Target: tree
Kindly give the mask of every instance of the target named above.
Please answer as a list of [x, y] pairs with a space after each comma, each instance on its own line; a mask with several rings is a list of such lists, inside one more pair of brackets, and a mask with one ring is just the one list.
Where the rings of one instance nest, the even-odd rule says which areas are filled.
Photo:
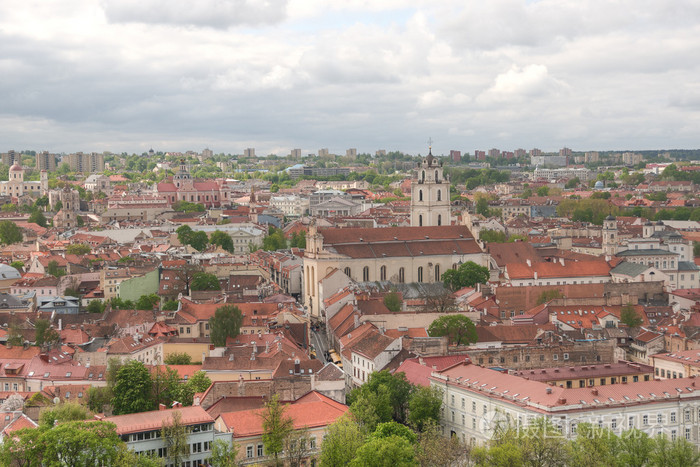
[[456, 436], [452, 436], [447, 439], [442, 435], [441, 427], [436, 423], [427, 423], [419, 434], [418, 441], [416, 448], [416, 458], [422, 467], [451, 467], [455, 465], [467, 465], [466, 460], [467, 451], [466, 447], [461, 444]]
[[117, 447], [123, 444], [116, 431], [116, 426], [112, 423], [101, 421], [72, 421], [57, 425], [51, 429], [45, 430], [38, 439], [44, 446], [43, 459], [42, 465], [62, 465], [78, 466], [113, 465], [118, 453]]
[[61, 210], [63, 206], [62, 202], [63, 201], [59, 200], [54, 204], [53, 210], [57, 212]]
[[568, 180], [564, 187], [567, 189], [571, 189], [576, 188], [580, 183], [580, 179], [577, 177], [571, 178], [573, 179]]
[[450, 290], [433, 287], [426, 290], [422, 297], [425, 302], [425, 310], [429, 312], [446, 313], [457, 311], [457, 308], [454, 295]]
[[415, 444], [417, 440], [417, 436], [415, 432], [405, 425], [392, 421], [379, 424], [371, 435], [370, 439], [386, 438], [393, 436], [398, 436], [404, 438], [411, 444]]
[[473, 287], [478, 283], [484, 283], [488, 282], [490, 275], [488, 268], [480, 265], [472, 261], [461, 264], [457, 269], [449, 269], [443, 274], [442, 279], [445, 284], [453, 290], [458, 290], [465, 287]]
[[285, 407], [279, 401], [279, 397], [276, 393], [265, 406], [264, 410], [260, 414], [263, 431], [262, 438], [266, 454], [274, 458], [274, 465], [279, 466], [283, 465], [279, 457], [284, 448], [285, 441], [294, 428], [293, 421], [289, 416], [285, 415]]
[[635, 328], [640, 326], [643, 324], [643, 320], [641, 316], [635, 311], [634, 307], [628, 305], [622, 308], [621, 314], [620, 321], [626, 325], [631, 328]]
[[506, 233], [497, 230], [485, 229], [479, 231], [479, 239], [487, 243], [505, 243], [507, 240]]
[[212, 344], [218, 347], [223, 347], [226, 343], [226, 339], [230, 337], [234, 338], [239, 335], [242, 322], [242, 314], [239, 308], [233, 305], [225, 305], [216, 309], [214, 316], [209, 319], [209, 327], [211, 331], [210, 337]]
[[185, 287], [185, 295], [190, 295], [190, 287], [194, 277], [197, 273], [202, 271], [201, 266], [187, 263], [174, 270], [176, 278], [184, 283]]
[[40, 439], [45, 430], [36, 428], [26, 428], [12, 432], [12, 436], [6, 436], [1, 445], [0, 443], [0, 464], [7, 466], [28, 467], [37, 467], [41, 465], [45, 446], [41, 444]]
[[182, 353], [170, 353], [165, 357], [164, 362], [167, 365], [189, 365], [193, 362], [191, 357], [188, 353], [184, 352]]
[[23, 272], [23, 269], [25, 265], [23, 261], [18, 260], [10, 263], [10, 266], [16, 269], [21, 273]]
[[173, 369], [166, 367], [156, 367], [156, 369], [151, 375], [152, 389], [150, 393], [152, 396], [152, 406], [156, 407], [160, 404], [164, 404], [167, 407], [171, 406], [173, 402], [177, 401], [185, 405], [191, 405], [182, 400], [187, 396], [187, 393], [183, 393], [184, 386], [180, 382], [178, 373]]
[[106, 304], [100, 300], [91, 300], [87, 307], [87, 311], [91, 313], [103, 313], [106, 307]]
[[200, 370], [194, 373], [187, 381], [186, 385], [190, 387], [192, 393], [199, 393], [204, 392], [211, 386], [212, 382], [205, 372]]
[[552, 290], [547, 290], [542, 292], [539, 296], [537, 300], [538, 305], [546, 303], [554, 299], [563, 298], [563, 296], [557, 288]]
[[43, 319], [37, 319], [35, 323], [35, 342], [38, 347], [40, 347], [46, 344], [51, 346], [61, 341], [59, 334], [51, 326], [50, 321]]
[[135, 304], [135, 308], [138, 310], [153, 310], [158, 305], [160, 301], [160, 297], [155, 294], [150, 294], [148, 295], [143, 295], [139, 297]]
[[198, 251], [202, 251], [205, 249], [208, 242], [208, 238], [206, 233], [202, 231], [195, 232], [187, 225], [183, 225], [176, 230], [177, 237], [179, 242], [183, 245], [189, 245], [198, 250]]
[[[372, 372], [366, 384], [353, 390], [347, 397], [347, 402], [353, 407], [358, 408], [364, 405], [372, 406], [377, 414], [379, 423], [393, 420], [402, 423], [406, 423], [406, 413], [410, 397], [414, 389], [413, 385], [407, 380], [404, 373], [398, 373], [392, 374], [387, 371]], [[362, 397], [366, 400], [367, 404], [355, 402]], [[369, 430], [374, 432], [374, 426]]]
[[329, 467], [344, 466], [349, 464], [355, 456], [356, 452], [364, 443], [365, 435], [358, 423], [348, 416], [343, 416], [329, 426], [321, 447], [321, 452], [319, 460], [321, 467]]
[[211, 462], [214, 467], [236, 467], [240, 464], [236, 460], [238, 455], [237, 446], [234, 444], [233, 446], [221, 439], [216, 439], [212, 445], [212, 453]]
[[52, 275], [55, 277], [61, 277], [65, 275], [66, 274], [65, 270], [61, 269], [58, 265], [58, 263], [56, 260], [52, 260], [48, 263], [46, 272], [50, 275]]
[[548, 186], [542, 186], [538, 188], [537, 189], [537, 195], [541, 197], [545, 197], [549, 195], [549, 191], [550, 191]]
[[88, 407], [92, 412], [100, 413], [105, 411], [105, 406], [109, 405], [113, 397], [112, 389], [108, 386], [102, 387], [91, 386], [88, 390], [87, 397], [88, 395]]
[[395, 435], [384, 438], [372, 438], [358, 449], [355, 457], [349, 465], [352, 467], [403, 467], [418, 466], [415, 456], [414, 448], [405, 438]]
[[389, 310], [393, 312], [397, 312], [401, 311], [402, 305], [402, 301], [398, 293], [392, 291], [385, 295], [383, 300], [384, 304]]
[[306, 231], [300, 231], [298, 232], [293, 232], [290, 241], [290, 247], [294, 248], [294, 247], [302, 249], [306, 248]]
[[274, 251], [287, 248], [287, 241], [281, 229], [278, 229], [273, 226], [269, 226], [268, 234], [263, 240], [263, 249], [267, 251]]
[[174, 411], [171, 416], [171, 421], [164, 421], [161, 430], [161, 435], [167, 450], [167, 460], [178, 466], [182, 464], [184, 458], [190, 454], [190, 448], [187, 437], [186, 428], [182, 423], [180, 411]]
[[440, 410], [442, 406], [442, 399], [443, 393], [438, 387], [428, 386], [430, 387], [418, 387], [411, 395], [408, 404], [408, 420], [411, 426], [421, 432], [429, 424], [439, 423], [440, 415]]
[[311, 446], [311, 440], [309, 436], [308, 429], [305, 428], [291, 431], [284, 441], [284, 447], [285, 459], [289, 466], [290, 467], [301, 467], [306, 465], [305, 462], [313, 452]]
[[24, 339], [21, 328], [17, 322], [12, 322], [9, 327], [8, 330], [7, 344], [14, 346], [19, 346], [23, 345]]
[[161, 307], [163, 311], [175, 311], [177, 310], [179, 305], [179, 301], [177, 300], [168, 300]]
[[700, 455], [691, 443], [682, 438], [671, 441], [664, 435], [658, 435], [655, 439], [654, 447], [651, 452], [650, 461], [651, 465], [657, 467], [673, 467], [696, 466], [700, 463]]
[[113, 413], [117, 415], [143, 412], [154, 409], [154, 405], [152, 401], [152, 388], [153, 384], [149, 371], [142, 362], [136, 360], [132, 360], [120, 367], [117, 373], [113, 391], [115, 396], [112, 401]]
[[22, 242], [23, 238], [22, 233], [19, 227], [13, 222], [5, 220], [6, 221], [0, 221], [0, 243], [4, 245], [8, 245]]
[[92, 251], [90, 246], [86, 244], [77, 243], [75, 244], [71, 244], [67, 246], [66, 251], [67, 254], [82, 255], [87, 255]]
[[34, 210], [33, 210], [28, 219], [28, 222], [37, 224], [38, 225], [42, 227], [46, 227], [47, 226], [47, 222], [46, 218], [40, 210], [36, 209]]
[[218, 245], [225, 250], [229, 252], [233, 252], [234, 248], [233, 241], [230, 235], [222, 231], [216, 230], [210, 235], [209, 242], [213, 245]]
[[470, 344], [477, 341], [477, 335], [474, 323], [466, 316], [459, 314], [450, 314], [439, 318], [432, 322], [428, 329], [428, 334], [432, 337], [437, 337], [448, 336], [451, 342], [460, 345], [463, 343]]
[[72, 421], [86, 420], [91, 417], [89, 410], [84, 406], [80, 404], [72, 402], [65, 402], [52, 407], [46, 407], [41, 410], [39, 418], [40, 425], [48, 427], [52, 427], [56, 424]]
[[220, 290], [220, 284], [218, 278], [214, 274], [202, 272], [198, 272], [193, 275], [192, 280], [190, 286], [191, 290], [196, 291], [211, 291]]

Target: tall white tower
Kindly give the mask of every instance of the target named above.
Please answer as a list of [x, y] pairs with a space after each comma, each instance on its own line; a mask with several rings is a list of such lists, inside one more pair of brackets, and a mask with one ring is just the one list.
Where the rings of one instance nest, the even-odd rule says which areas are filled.
[[424, 158], [415, 170], [414, 176], [411, 185], [411, 226], [432, 226], [451, 225], [450, 190], [450, 182], [443, 175], [442, 163], [435, 158], [429, 149], [429, 154]]
[[602, 236], [602, 246], [604, 255], [608, 256], [612, 256], [617, 253], [618, 245], [618, 235], [617, 222], [615, 216], [610, 215], [605, 218], [603, 223]]

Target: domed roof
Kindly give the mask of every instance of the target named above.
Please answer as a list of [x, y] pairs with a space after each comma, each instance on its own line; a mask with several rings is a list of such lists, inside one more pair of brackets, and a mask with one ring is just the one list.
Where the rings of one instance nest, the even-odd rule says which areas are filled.
[[610, 220], [614, 220], [617, 218], [613, 217], [615, 216], [609, 215], [604, 219], [610, 221]]
[[599, 181], [601, 180], [595, 182], [594, 188], [599, 189], [600, 189], [604, 188], [604, 184], [603, 181]]
[[21, 171], [23, 170], [21, 166], [17, 163], [19, 162], [16, 162], [10, 167], [9, 171], [12, 172], [17, 171]]

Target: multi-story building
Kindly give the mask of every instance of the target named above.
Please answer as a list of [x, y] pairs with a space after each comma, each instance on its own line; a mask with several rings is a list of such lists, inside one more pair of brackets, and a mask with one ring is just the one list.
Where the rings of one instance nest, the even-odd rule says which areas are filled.
[[481, 161], [485, 160], [486, 156], [486, 152], [484, 151], [479, 150], [475, 150], [475, 159]]
[[51, 154], [47, 151], [43, 151], [36, 154], [36, 169], [40, 171], [44, 170], [49, 171], [55, 171], [57, 167], [55, 154]]
[[457, 150], [450, 150], [450, 159], [455, 162], [460, 162], [461, 160], [461, 151]]
[[516, 428], [525, 427], [538, 418], [545, 418], [558, 428], [564, 438], [571, 439], [576, 438], [576, 429], [579, 424], [586, 423], [609, 429], [617, 434], [634, 427], [651, 435], [666, 434], [672, 440], [682, 437], [696, 445], [700, 444], [700, 393], [693, 378], [631, 382], [589, 387], [562, 387], [481, 367], [467, 361], [430, 375], [431, 386], [441, 389], [444, 394], [441, 422], [444, 434], [455, 436], [467, 443], [484, 443], [490, 440], [495, 428], [507, 423]]
[[626, 152], [622, 154], [622, 162], [627, 165], [634, 165], [638, 164], [642, 162], [643, 158], [642, 154], [630, 152]]
[[517, 158], [523, 157], [527, 155], [527, 151], [525, 149], [519, 148], [514, 151], [514, 156]]
[[294, 195], [275, 195], [270, 198], [269, 206], [280, 210], [287, 217], [301, 217], [309, 210], [309, 199]]
[[357, 149], [355, 148], [350, 148], [346, 150], [346, 157], [355, 158], [357, 157]]
[[322, 148], [318, 150], [318, 157], [327, 157], [329, 156], [329, 152], [328, 148]]
[[211, 458], [214, 441], [221, 440], [230, 445], [232, 436], [228, 433], [221, 433], [214, 428], [214, 419], [201, 406], [183, 407], [179, 404], [169, 410], [162, 406], [160, 410], [108, 417], [103, 418], [104, 421], [114, 423], [118, 434], [126, 444], [128, 448], [138, 454], [162, 458], [166, 465], [172, 465], [168, 450], [169, 441], [162, 437], [162, 427], [173, 424], [179, 414], [179, 423], [184, 425], [186, 439], [189, 449], [189, 455], [181, 456], [182, 466], [208, 465]]
[[674, 379], [688, 377], [697, 377], [700, 373], [700, 351], [696, 349], [692, 350], [680, 351], [669, 353], [663, 353], [650, 356], [654, 369], [655, 377], [663, 379]]
[[541, 149], [535, 148], [534, 148], [530, 150], [529, 153], [531, 157], [537, 156], [541, 156], [542, 154], [542, 153]]
[[500, 150], [496, 148], [493, 148], [488, 151], [488, 156], [491, 158], [498, 158], [501, 156], [501, 152]]
[[301, 158], [301, 149], [297, 148], [291, 150], [290, 155], [293, 158]]
[[572, 156], [572, 151], [570, 148], [564, 147], [559, 150], [559, 156], [564, 157], [568, 157]]
[[630, 383], [642, 381], [649, 381], [654, 379], [654, 370], [653, 366], [623, 361], [614, 363], [564, 367], [546, 368], [518, 371], [511, 374], [530, 380], [542, 382], [559, 387], [574, 388], [580, 388]]
[[42, 170], [40, 181], [25, 181], [24, 178], [25, 171], [23, 167], [16, 162], [10, 168], [8, 174], [8, 181], [4, 181], [0, 182], [0, 195], [18, 198], [28, 195], [35, 197], [43, 196], [48, 190], [48, 174]]
[[386, 156], [387, 152], [387, 151], [383, 149], [380, 149], [375, 152], [375, 156], [378, 157]]
[[21, 166], [21, 154], [14, 150], [10, 150], [6, 153], [0, 154], [0, 157], [3, 165], [12, 166], [17, 162]]
[[587, 163], [595, 163], [599, 162], [599, 152], [595, 151], [591, 151], [593, 152], [586, 152], [584, 155], [584, 162]]
[[95, 173], [104, 172], [105, 168], [104, 155], [100, 153], [93, 153], [87, 154], [80, 152], [76, 153], [70, 154], [64, 158], [64, 162], [67, 162], [71, 170], [75, 172], [88, 173]]
[[449, 187], [450, 187], [449, 179], [444, 176], [442, 164], [429, 152], [428, 156], [424, 158], [415, 170], [411, 184], [411, 225], [419, 227], [424, 226], [434, 226], [451, 225], [451, 208]]
[[[537, 167], [534, 171], [533, 175], [533, 179], [555, 180], [564, 178], [569, 179], [577, 177], [582, 181], [588, 181], [591, 177], [591, 171], [585, 168], [568, 168], [550, 169]], [[536, 165], [534, 161], [530, 164]]]
[[548, 156], [544, 155], [538, 156], [531, 156], [531, 165], [539, 167], [541, 166], [552, 167], [565, 167], [568, 161], [567, 156], [560, 156], [552, 155]]
[[84, 182], [84, 187], [86, 191], [89, 191], [95, 194], [102, 192], [108, 196], [112, 196], [112, 190], [110, 178], [107, 176], [99, 174], [92, 174], [86, 178]]
[[249, 158], [255, 158], [256, 156], [255, 148], [246, 148], [244, 151], [244, 157]]

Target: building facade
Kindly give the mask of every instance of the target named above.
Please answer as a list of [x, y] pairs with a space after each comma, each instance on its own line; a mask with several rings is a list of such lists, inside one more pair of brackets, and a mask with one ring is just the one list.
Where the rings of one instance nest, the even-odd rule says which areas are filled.
[[450, 184], [448, 179], [444, 177], [442, 164], [429, 152], [416, 169], [411, 184], [411, 226], [420, 227], [451, 225]]

